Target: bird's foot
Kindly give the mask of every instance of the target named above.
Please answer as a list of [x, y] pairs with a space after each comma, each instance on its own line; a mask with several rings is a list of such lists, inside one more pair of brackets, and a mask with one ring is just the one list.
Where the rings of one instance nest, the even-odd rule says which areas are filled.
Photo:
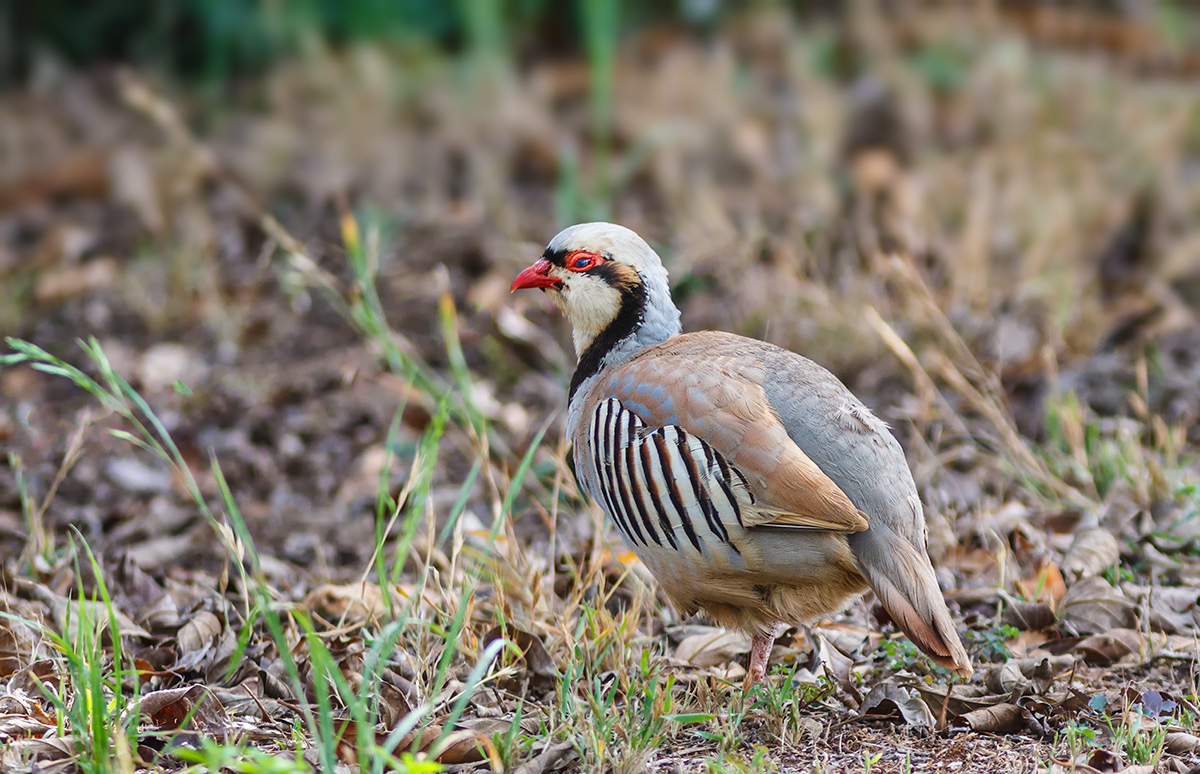
[[756, 685], [763, 681], [765, 677], [765, 668], [761, 666], [752, 665], [743, 682], [743, 691], [748, 692]]
[[743, 686], [744, 690], [748, 690], [765, 678], [768, 662], [776, 635], [778, 627], [774, 626], [766, 634], [754, 634], [752, 638], [749, 668]]

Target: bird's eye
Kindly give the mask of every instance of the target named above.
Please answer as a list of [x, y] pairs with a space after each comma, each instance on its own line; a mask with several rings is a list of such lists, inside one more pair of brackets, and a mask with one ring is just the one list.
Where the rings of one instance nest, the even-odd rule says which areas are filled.
[[589, 270], [602, 261], [596, 254], [580, 251], [569, 256], [566, 262], [567, 268], [579, 272]]

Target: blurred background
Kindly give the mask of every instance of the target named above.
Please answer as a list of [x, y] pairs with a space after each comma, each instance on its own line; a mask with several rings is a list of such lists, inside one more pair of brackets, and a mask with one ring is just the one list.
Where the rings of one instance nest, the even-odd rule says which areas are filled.
[[[719, 328], [767, 339], [828, 365], [890, 422], [907, 448], [935, 525], [935, 551], [982, 544], [982, 524], [1015, 503], [1027, 513], [1095, 514], [1098, 507], [1196, 509], [1196, 494], [1183, 485], [1198, 437], [1200, 366], [1200, 21], [1187, 3], [1140, 2], [679, 2], [351, 0], [112, 0], [89, 3], [5, 3], [0, 31], [0, 330], [81, 363], [75, 340], [95, 336], [115, 369], [165, 415], [185, 457], [201, 465], [215, 449], [253, 530], [287, 560], [332, 574], [357, 571], [374, 545], [376, 488], [387, 453], [403, 461], [384, 475], [397, 493], [447, 391], [486, 424], [484, 456], [511, 471], [545, 422], [561, 414], [574, 359], [565, 325], [537, 294], [507, 295], [508, 283], [560, 227], [585, 219], [614, 219], [639, 231], [664, 255], [687, 328]], [[106, 435], [91, 432], [47, 515], [50, 531], [74, 523], [95, 544], [132, 551], [147, 568], [206, 553], [211, 537], [167, 474]], [[15, 469], [45, 492], [90, 399], [63, 381], [25, 368], [1, 371], [0, 441], [17, 455], [0, 475], [0, 539], [20, 551], [28, 538]], [[451, 420], [429, 491], [436, 508], [453, 501], [480, 451], [478, 422]], [[551, 493], [536, 481], [523, 487], [518, 524], [536, 541]], [[547, 476], [560, 458], [556, 420], [534, 470]], [[466, 512], [490, 524], [490, 494], [481, 479]]]

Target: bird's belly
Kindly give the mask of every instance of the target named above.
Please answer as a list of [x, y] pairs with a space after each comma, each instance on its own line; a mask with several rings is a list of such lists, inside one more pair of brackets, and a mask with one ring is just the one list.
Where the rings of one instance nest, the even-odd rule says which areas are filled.
[[690, 546], [678, 547], [634, 544], [630, 547], [652, 573], [667, 596], [684, 616], [704, 609], [720, 625], [752, 633], [765, 631], [775, 622], [806, 624], [840, 610], [867, 587], [857, 570], [844, 535], [837, 533], [788, 529], [754, 529], [730, 536], [736, 540], [730, 544], [708, 543], [700, 553]]
[[709, 591], [692, 601], [694, 605], [705, 612], [717, 623], [725, 627], [753, 634], [764, 634], [770, 632], [776, 623], [793, 624], [810, 624], [842, 610], [867, 588], [863, 579], [846, 576], [834, 582], [808, 583], [747, 583], [742, 579], [713, 579], [708, 585]]

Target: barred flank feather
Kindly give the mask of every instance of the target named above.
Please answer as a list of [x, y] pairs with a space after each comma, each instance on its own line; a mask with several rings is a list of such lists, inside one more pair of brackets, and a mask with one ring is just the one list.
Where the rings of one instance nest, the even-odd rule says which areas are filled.
[[597, 469], [595, 496], [631, 547], [654, 545], [676, 551], [712, 552], [723, 551], [741, 554], [737, 545], [731, 540], [730, 528], [742, 528], [742, 507], [751, 505], [744, 479], [710, 445], [674, 426], [651, 428], [614, 398], [601, 402], [592, 415], [587, 450]]

